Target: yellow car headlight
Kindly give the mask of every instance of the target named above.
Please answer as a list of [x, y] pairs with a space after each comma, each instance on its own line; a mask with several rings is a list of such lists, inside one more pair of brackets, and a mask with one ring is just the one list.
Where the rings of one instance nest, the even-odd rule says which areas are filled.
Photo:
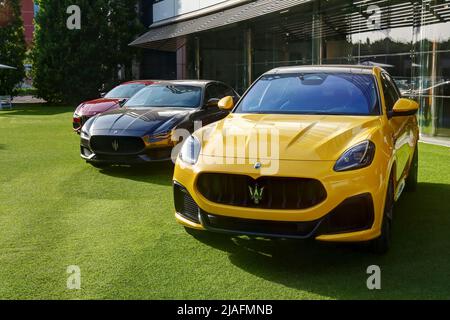
[[363, 168], [368, 166], [372, 163], [375, 153], [375, 144], [371, 141], [367, 140], [354, 146], [345, 152], [337, 161], [333, 169], [338, 172], [345, 171], [353, 170]]
[[199, 141], [196, 137], [192, 136], [188, 137], [190, 138], [187, 138], [185, 142], [184, 142], [180, 152], [179, 155], [180, 160], [190, 165], [194, 165], [198, 160], [200, 154], [201, 146], [200, 142]]

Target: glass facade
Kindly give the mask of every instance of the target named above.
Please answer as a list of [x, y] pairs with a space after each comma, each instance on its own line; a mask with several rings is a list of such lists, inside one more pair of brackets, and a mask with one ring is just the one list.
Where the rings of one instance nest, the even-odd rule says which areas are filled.
[[379, 65], [391, 73], [404, 96], [412, 97], [422, 103], [419, 117], [422, 133], [426, 135], [450, 137], [450, 0], [410, 1], [380, 0], [376, 1], [346, 0], [316, 0], [292, 7], [288, 10], [266, 15], [259, 18], [188, 36], [186, 50], [186, 76], [193, 78], [209, 78], [225, 81], [242, 93], [258, 76], [275, 67], [290, 65], [333, 64], [354, 64]]

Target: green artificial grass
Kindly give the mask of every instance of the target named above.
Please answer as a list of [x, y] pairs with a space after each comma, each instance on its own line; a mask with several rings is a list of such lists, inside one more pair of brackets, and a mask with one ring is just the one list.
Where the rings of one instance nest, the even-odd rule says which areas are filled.
[[[141, 168], [117, 167], [101, 171], [86, 164], [79, 157], [79, 137], [71, 131], [71, 119], [73, 108], [40, 106], [16, 106], [13, 111], [0, 111], [0, 299], [350, 299], [450, 299], [450, 156], [448, 148], [420, 144], [420, 183], [416, 193], [404, 194], [396, 206], [392, 250], [384, 256], [378, 256], [352, 246], [316, 243], [312, 241], [286, 241], [207, 235], [197, 239], [190, 236], [175, 222], [171, 188], [172, 166], [159, 164]], [[382, 290], [368, 291], [366, 268], [374, 263], [382, 269]], [[81, 269], [81, 290], [67, 290], [68, 265], [78, 265]]]

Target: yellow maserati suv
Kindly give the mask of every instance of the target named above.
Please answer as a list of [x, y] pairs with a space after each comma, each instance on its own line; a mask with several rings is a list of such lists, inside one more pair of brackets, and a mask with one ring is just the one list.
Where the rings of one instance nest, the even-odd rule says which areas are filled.
[[389, 247], [394, 204], [404, 190], [416, 190], [418, 166], [417, 146], [419, 133], [416, 115], [419, 105], [414, 101], [403, 98], [391, 76], [384, 70], [378, 67], [349, 66], [278, 67], [261, 76], [247, 91], [235, 107], [232, 97], [226, 97], [219, 101], [219, 108], [233, 111], [223, 120], [201, 128], [183, 142], [175, 168], [173, 183], [176, 218], [191, 234], [206, 231], [243, 235], [302, 239], [311, 238], [321, 241], [336, 242], [367, 242], [374, 252], [385, 253]]

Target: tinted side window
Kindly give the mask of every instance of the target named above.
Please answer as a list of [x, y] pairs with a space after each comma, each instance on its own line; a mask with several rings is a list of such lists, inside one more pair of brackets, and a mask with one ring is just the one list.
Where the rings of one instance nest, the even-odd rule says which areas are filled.
[[234, 90], [227, 86], [223, 84], [218, 84], [218, 98], [220, 98], [220, 99], [227, 96], [234, 96], [236, 95], [234, 91]]
[[386, 104], [386, 108], [388, 112], [392, 110], [395, 104], [400, 97], [397, 89], [390, 78], [387, 74], [382, 73], [381, 75], [383, 88], [385, 102]]
[[211, 84], [207, 86], [205, 96], [205, 103], [209, 101], [210, 99], [215, 98], [221, 98], [219, 97], [218, 96], [218, 86], [215, 84]]

